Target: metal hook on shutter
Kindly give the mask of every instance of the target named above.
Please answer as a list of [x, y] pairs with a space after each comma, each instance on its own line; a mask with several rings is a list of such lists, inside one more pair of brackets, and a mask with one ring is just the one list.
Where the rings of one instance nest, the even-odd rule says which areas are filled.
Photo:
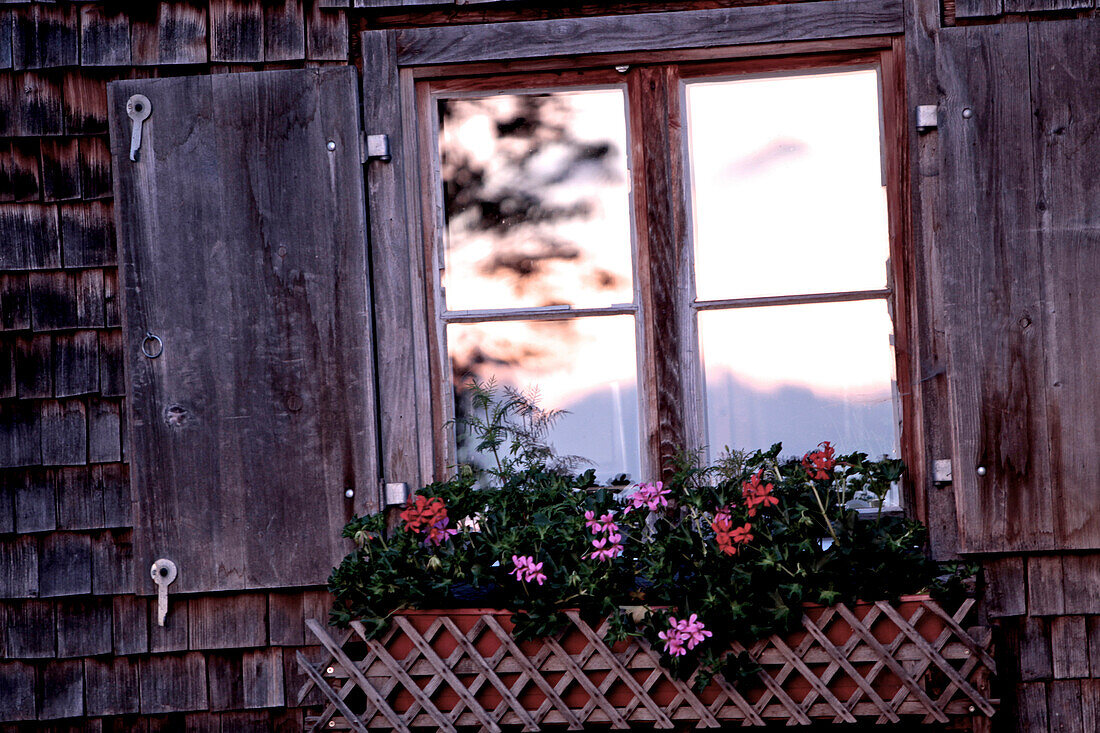
[[[159, 336], [147, 331], [145, 336], [141, 343], [141, 351], [146, 358], [154, 359], [160, 356], [163, 352], [163, 343]], [[150, 343], [154, 343], [151, 349]]]

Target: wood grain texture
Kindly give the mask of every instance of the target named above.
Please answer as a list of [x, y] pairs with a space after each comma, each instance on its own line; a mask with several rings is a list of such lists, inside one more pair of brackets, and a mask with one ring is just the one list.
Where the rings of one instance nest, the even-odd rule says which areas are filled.
[[[83, 196], [86, 200], [93, 199], [109, 198], [112, 194], [109, 146], [106, 137], [81, 137], [79, 142], [81, 173], [81, 188]], [[112, 223], [112, 242], [113, 240], [113, 221]]]
[[1067, 554], [1062, 557], [1063, 583], [1065, 600], [1064, 607], [1065, 612], [1071, 614], [1100, 614], [1100, 553], [1089, 553], [1085, 554]]
[[1085, 616], [1058, 616], [1050, 620], [1053, 678], [1058, 679], [1080, 678], [1089, 676], [1088, 642], [1086, 620]]
[[4, 657], [18, 659], [51, 658], [56, 656], [55, 606], [51, 601], [27, 600], [5, 602], [0, 617], [3, 621], [3, 627], [0, 631], [1, 646]]
[[39, 568], [37, 538], [31, 534], [0, 539], [0, 597], [10, 599], [33, 597], [39, 595]]
[[665, 14], [654, 13], [471, 26], [445, 26], [399, 30], [397, 38], [398, 59], [402, 65], [413, 65], [558, 56], [585, 53], [627, 52], [657, 48], [689, 48], [889, 34], [902, 31], [903, 14], [901, 0], [835, 0], [821, 3], [803, 3], [691, 11]]
[[9, 244], [0, 249], [0, 269], [12, 270], [60, 267], [60, 245], [58, 237], [58, 223], [56, 207], [39, 204], [0, 204], [0, 240]]
[[38, 572], [37, 595], [44, 597], [83, 595], [91, 593], [91, 537], [86, 534], [60, 531], [39, 536], [39, 540], [37, 568]]
[[208, 62], [207, 3], [196, 0], [182, 0], [178, 2], [151, 2], [139, 7], [133, 7], [129, 13], [131, 25], [131, 63], [136, 66], [153, 65], [199, 64]]
[[208, 709], [208, 702], [205, 658], [201, 653], [193, 652], [179, 655], [161, 655], [142, 658], [140, 662], [140, 690], [141, 710], [142, 714], [153, 714]]
[[671, 471], [677, 453], [687, 445], [685, 411], [688, 407], [683, 383], [684, 341], [683, 324], [694, 322], [693, 314], [685, 313], [688, 301], [683, 296], [683, 282], [690, 282], [690, 254], [686, 252], [685, 217], [681, 202], [683, 161], [680, 110], [680, 83], [673, 66], [641, 67], [632, 73], [628, 82], [632, 159], [645, 161], [644, 166], [634, 166], [633, 194], [637, 220], [648, 222], [636, 232], [642, 318], [641, 360], [644, 370], [648, 466], [653, 470]]
[[1037, 616], [1060, 615], [1065, 613], [1065, 598], [1062, 559], [1059, 555], [1042, 555], [1027, 557], [1028, 603], [1028, 613]]
[[1049, 622], [1045, 619], [1028, 615], [1020, 621], [1020, 633], [1018, 640], [1019, 678], [1023, 681], [1046, 680], [1051, 678], [1053, 670]]
[[327, 60], [342, 61], [348, 59], [348, 28], [346, 14], [341, 11], [323, 8], [318, 2], [306, 0], [306, 35], [307, 59], [317, 61]]
[[27, 275], [22, 273], [2, 273], [0, 277], [0, 330], [8, 331], [30, 329], [30, 322], [29, 292]]
[[57, 656], [61, 658], [90, 656], [108, 654], [112, 652], [111, 628], [112, 624], [112, 611], [110, 599], [106, 598], [82, 597], [84, 598], [60, 600], [57, 604]]
[[47, 398], [53, 396], [52, 373], [52, 337], [48, 334], [36, 334], [14, 339], [14, 358], [16, 395], [22, 399]]
[[954, 450], [953, 476], [962, 550], [969, 551], [1037, 550], [1055, 547], [1043, 347], [1045, 324], [1042, 302], [1042, 265], [1036, 233], [1035, 190], [1036, 173], [1032, 145], [1032, 118], [1029, 102], [1027, 30], [1024, 26], [1005, 25], [942, 29], [937, 42], [937, 74], [944, 93], [940, 108], [939, 238], [936, 243], [939, 250]]
[[1100, 65], [1100, 23], [1094, 19], [1038, 23], [1029, 27], [1035, 142], [1040, 173], [1038, 199], [1042, 270], [1049, 427], [1055, 529], [1059, 548], [1100, 548], [1100, 511], [1096, 511], [1100, 485], [1094, 457], [1100, 434], [1100, 331], [1095, 284], [1100, 275], [1100, 181], [1095, 160], [1099, 149], [1093, 134], [1100, 119], [1095, 100], [1100, 96], [1100, 78], [1080, 71]]
[[1024, 615], [1027, 611], [1027, 590], [1024, 559], [1018, 556], [1008, 556], [987, 559], [982, 563], [985, 582], [984, 608], [987, 614], [993, 618]]
[[1005, 12], [1014, 13], [1046, 12], [1090, 8], [1094, 6], [1096, 0], [1003, 0]]
[[99, 383], [98, 344], [98, 333], [93, 330], [78, 330], [55, 334], [52, 339], [52, 376], [54, 395], [58, 397], [69, 397], [97, 392]]
[[217, 62], [262, 62], [264, 58], [264, 13], [261, 4], [244, 0], [210, 0], [210, 60]]
[[76, 65], [78, 61], [78, 29], [79, 23], [76, 5], [58, 3], [53, 5], [34, 4], [17, 8], [13, 14], [12, 47], [12, 64], [14, 69], [32, 69]]
[[0, 481], [6, 491], [10, 491], [13, 498], [15, 531], [22, 533], [50, 531], [57, 528], [56, 496], [57, 480], [57, 472], [38, 469], [6, 472]]
[[267, 616], [267, 603], [265, 594], [253, 593], [193, 598], [189, 603], [189, 647], [196, 650], [209, 649], [253, 647], [265, 646], [267, 642], [267, 632], [264, 620]]
[[[122, 406], [120, 402], [91, 398], [88, 407], [88, 463], [114, 463], [122, 460], [121, 423]], [[98, 353], [97, 345], [94, 341], [92, 347]], [[94, 371], [98, 372], [98, 363]]]
[[302, 0], [282, 0], [264, 4], [264, 57], [266, 62], [297, 60], [305, 58], [305, 20]]
[[120, 8], [106, 6], [99, 4], [85, 4], [80, 7], [80, 65], [85, 66], [128, 66], [130, 62], [130, 23], [128, 15]]
[[136, 713], [140, 711], [139, 660], [123, 657], [106, 658], [85, 660], [85, 690], [87, 714], [91, 716], [109, 716]]
[[31, 71], [0, 76], [0, 98], [10, 101], [6, 115], [0, 115], [0, 135], [30, 137], [62, 134], [63, 128], [61, 82], [62, 73], [55, 71]]
[[955, 0], [955, 18], [962, 18], [996, 17], [1003, 13], [1002, 0]]
[[44, 201], [57, 201], [81, 198], [80, 184], [81, 180], [78, 156], [78, 142], [76, 138], [55, 138], [42, 139], [41, 144], [42, 166], [42, 197]]
[[1055, 680], [1050, 683], [1049, 688], [1048, 704], [1050, 720], [1050, 730], [1060, 733], [1093, 733], [1084, 727], [1084, 716], [1082, 707], [1081, 688], [1080, 680]]
[[121, 396], [125, 395], [122, 334], [118, 329], [109, 331], [99, 331], [100, 393], [105, 396]]
[[85, 203], [73, 203], [60, 206], [60, 233], [62, 245], [62, 259], [65, 267], [89, 267], [114, 266], [116, 259], [115, 232], [111, 206], [106, 202], [94, 201]]
[[[117, 218], [124, 286], [132, 474], [136, 503], [135, 563], [143, 571], [158, 557], [172, 558], [181, 570], [174, 592], [305, 585], [324, 582], [345, 549], [338, 533], [354, 506], [343, 494], [351, 488], [366, 507], [377, 494], [371, 345], [354, 69], [342, 68], [120, 82], [110, 87]], [[128, 161], [129, 120], [124, 111], [125, 100], [136, 91], [149, 95], [154, 109], [142, 154], [146, 166]], [[144, 358], [139, 347], [147, 331], [155, 331], [166, 346], [158, 359]]]
[[37, 404], [39, 411], [39, 430], [41, 442], [41, 463], [46, 466], [58, 466], [84, 464], [87, 460], [87, 416], [86, 407], [83, 401], [75, 399], [65, 400], [45, 400]]
[[115, 655], [123, 655], [144, 654], [149, 651], [148, 626], [148, 603], [146, 599], [129, 595], [120, 595], [112, 598], [112, 635]]
[[135, 580], [133, 572], [133, 550], [131, 529], [101, 531], [92, 535], [92, 593], [98, 596], [135, 593]]
[[39, 720], [49, 720], [80, 717], [84, 714], [84, 691], [83, 664], [81, 660], [67, 660], [45, 663], [38, 671], [37, 680], [38, 716]]
[[19, 139], [10, 141], [10, 155], [7, 173], [7, 178], [10, 185], [8, 200], [17, 201], [34, 201], [39, 199], [41, 191], [40, 145], [37, 139]]
[[81, 68], [68, 71], [63, 75], [62, 84], [63, 123], [66, 134], [102, 134], [107, 132], [106, 85], [109, 74], [95, 70]]
[[[405, 216], [409, 206], [405, 189], [406, 162], [401, 154], [390, 161], [372, 160], [365, 165], [369, 214], [373, 301], [377, 343], [386, 347], [377, 349], [377, 356], [381, 458], [385, 481], [422, 485], [421, 462], [418, 449], [420, 432], [431, 428], [419, 424], [417, 390], [417, 360], [414, 341], [409, 335], [427, 326], [414, 322], [412, 258], [414, 247]], [[396, 57], [395, 34], [391, 31], [366, 31], [361, 36], [363, 63], [363, 129], [366, 134], [389, 134], [392, 152], [406, 149]]]

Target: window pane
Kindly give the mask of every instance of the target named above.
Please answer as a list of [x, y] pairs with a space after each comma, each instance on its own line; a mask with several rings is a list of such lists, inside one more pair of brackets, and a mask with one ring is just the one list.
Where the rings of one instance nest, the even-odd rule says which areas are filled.
[[691, 176], [694, 213], [697, 294], [699, 299], [710, 299], [884, 288], [889, 243], [886, 201], [880, 158], [880, 111], [877, 73], [874, 69], [691, 83], [687, 85]]
[[[604, 481], [624, 472], [637, 479], [640, 475], [638, 402], [636, 384], [635, 327], [633, 315], [549, 321], [531, 321], [449, 325], [446, 331], [456, 393], [456, 417], [470, 408], [465, 387], [473, 377], [483, 382], [494, 377], [499, 385], [537, 393], [539, 407], [569, 411], [552, 428], [548, 438], [558, 455], [576, 455], [588, 460], [576, 470], [596, 466], [598, 477]], [[486, 457], [477, 457], [459, 434], [459, 461], [485, 465]]]
[[440, 101], [440, 148], [446, 224], [446, 303], [449, 310], [565, 305], [588, 306], [632, 302], [631, 234], [625, 103], [621, 89], [451, 99]]
[[707, 423], [711, 456], [717, 456], [724, 446], [736, 449], [766, 448], [775, 442], [783, 442], [783, 455], [800, 455], [827, 439], [841, 452], [863, 451], [875, 458], [885, 454], [897, 457], [897, 420], [893, 395], [894, 359], [890, 341], [892, 328], [884, 299], [857, 302], [710, 311], [701, 312], [698, 317], [705, 368]]

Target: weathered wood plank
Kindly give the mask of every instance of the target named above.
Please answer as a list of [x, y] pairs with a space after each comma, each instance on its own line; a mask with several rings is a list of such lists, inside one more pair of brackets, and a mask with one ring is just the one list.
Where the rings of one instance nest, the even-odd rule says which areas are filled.
[[215, 653], [207, 656], [209, 683], [210, 704], [211, 710], [231, 710], [247, 708], [283, 707], [285, 702], [282, 654], [278, 648], [260, 650]]
[[32, 327], [38, 332], [73, 328], [77, 325], [76, 274], [58, 271], [32, 272], [29, 279]]
[[122, 8], [93, 4], [80, 5], [80, 62], [82, 66], [128, 66], [130, 62], [130, 22], [127, 14]]
[[1081, 683], [1077, 680], [1055, 680], [1050, 683], [1048, 703], [1050, 720], [1050, 726], [1049, 730], [1061, 733], [1092, 733], [1084, 728], [1084, 721], [1081, 694]]
[[694, 314], [685, 313], [689, 306], [680, 295], [686, 272], [684, 216], [678, 192], [683, 190], [682, 171], [680, 103], [680, 82], [672, 67], [643, 67], [632, 72], [629, 80], [631, 145], [636, 160], [646, 150], [645, 165], [635, 170], [632, 190], [637, 217], [648, 224], [636, 233], [638, 270], [647, 274], [640, 278], [641, 306], [645, 312], [665, 314], [660, 318], [644, 319], [641, 344], [648, 432], [646, 438], [648, 456], [656, 457], [656, 465], [671, 472], [677, 452], [688, 446], [685, 415], [689, 400], [683, 392], [681, 324], [694, 323]]
[[[111, 187], [110, 152], [106, 137], [81, 137], [79, 143], [81, 171], [81, 186], [83, 197], [87, 199], [109, 198], [112, 194]], [[111, 254], [111, 262], [114, 263], [114, 250]], [[112, 223], [112, 245], [113, 243], [113, 221]]]
[[1024, 569], [1024, 559], [1018, 556], [991, 558], [983, 562], [983, 568], [986, 585], [984, 600], [986, 612], [991, 618], [1024, 615], [1027, 611], [1027, 587]]
[[[414, 291], [413, 254], [415, 247], [406, 222], [406, 213], [411, 203], [406, 199], [403, 155], [388, 162], [373, 160], [366, 165], [372, 271], [372, 291], [377, 342], [386, 346], [377, 350], [377, 357], [381, 459], [385, 482], [403, 482], [413, 486], [422, 485], [419, 435], [430, 428], [419, 423], [423, 419], [418, 408], [418, 391], [422, 389], [427, 365], [418, 363], [415, 340], [408, 335], [422, 329], [413, 316]], [[363, 74], [364, 130], [366, 134], [388, 134], [392, 150], [401, 151], [405, 146], [394, 31], [368, 31], [360, 35], [364, 68], [371, 71]]]
[[344, 12], [323, 8], [319, 3], [309, 2], [307, 6], [305, 19], [307, 58], [314, 61], [330, 60], [341, 61], [348, 59], [348, 31], [347, 18]]
[[80, 659], [47, 663], [38, 670], [37, 690], [38, 704], [38, 720], [45, 720], [81, 717], [84, 713], [83, 663]]
[[60, 206], [60, 224], [64, 267], [96, 267], [115, 264], [115, 238], [111, 207], [106, 202], [96, 202], [65, 204]]
[[1100, 79], [1080, 71], [1100, 64], [1100, 23], [1096, 19], [1039, 23], [1029, 29], [1032, 56], [1031, 71], [1035, 125], [1034, 136], [1041, 176], [1038, 206], [1041, 211], [1039, 236], [1042, 247], [1046, 360], [1049, 407], [1055, 530], [1060, 548], [1100, 548], [1100, 512], [1096, 512], [1096, 498], [1100, 493], [1100, 480], [1092, 463], [1100, 427], [1096, 387], [1100, 382], [1100, 320], [1096, 316], [1095, 282], [1100, 275], [1100, 184], [1095, 157], [1083, 151], [1097, 149], [1092, 134], [1100, 118], [1094, 102], [1100, 93]]
[[102, 659], [88, 659], [84, 662], [86, 707], [89, 716], [109, 716], [136, 713], [140, 711], [139, 696], [139, 665], [137, 660], [124, 657], [115, 657]]
[[[0, 339], [0, 399], [8, 399], [16, 397], [17, 393], [16, 378], [16, 346], [15, 339], [8, 335]], [[0, 532], [4, 531], [5, 524], [0, 513]]]
[[1032, 556], [1027, 559], [1028, 593], [1028, 613], [1035, 616], [1058, 615], [1065, 613], [1065, 601], [1064, 580], [1061, 556], [1049, 555], [1047, 556]]
[[264, 58], [266, 62], [298, 60], [304, 59], [306, 54], [305, 21], [302, 0], [282, 0], [264, 5]]
[[1003, 13], [1002, 0], [955, 0], [955, 18], [962, 18], [995, 17]]
[[133, 570], [133, 550], [130, 529], [102, 531], [92, 535], [92, 571], [93, 577], [92, 592], [97, 595], [132, 594], [135, 589]]
[[76, 5], [64, 3], [50, 5], [35, 4], [16, 8], [13, 14], [12, 55], [14, 69], [30, 69], [78, 65], [78, 18]]
[[33, 597], [39, 595], [39, 585], [38, 548], [35, 536], [25, 535], [0, 540], [0, 597], [11, 599]]
[[120, 461], [122, 457], [121, 426], [121, 406], [119, 402], [92, 398], [89, 402], [88, 425], [88, 463], [111, 463]]
[[0, 468], [30, 466], [35, 466], [41, 464], [41, 451], [40, 428], [37, 412], [37, 407], [33, 402], [0, 401]]
[[457, 25], [399, 30], [397, 37], [397, 57], [402, 65], [448, 63], [647, 50], [657, 48], [672, 49], [891, 34], [903, 30], [903, 10], [900, 0], [836, 0], [824, 3], [802, 3], [689, 11], [663, 14], [653, 13], [470, 26]]
[[40, 148], [38, 139], [32, 138], [11, 140], [10, 145], [11, 154], [8, 175], [10, 183], [10, 200], [21, 202], [39, 200], [41, 193]]
[[1100, 614], [1100, 585], [1097, 581], [1100, 577], [1100, 553], [1088, 553], [1086, 554], [1066, 554], [1062, 558], [1064, 597], [1064, 611], [1069, 614]]
[[112, 653], [112, 611], [110, 598], [85, 597], [71, 600], [62, 600], [57, 603], [57, 655], [62, 658], [91, 656]]
[[78, 142], [76, 138], [62, 138], [54, 137], [41, 139], [42, 171], [42, 197], [44, 201], [56, 201], [81, 198], [80, 184], [81, 180], [78, 156]]
[[0, 116], [0, 136], [30, 137], [63, 134], [63, 124], [61, 84], [61, 73], [54, 71], [33, 71], [0, 76], [0, 99], [10, 100], [12, 104], [8, 107], [7, 115]]
[[0, 278], [0, 330], [24, 330], [30, 328], [30, 310], [28, 276], [23, 273], [1, 273]]
[[12, 11], [0, 11], [0, 69], [8, 69], [12, 68], [13, 59], [12, 58]]
[[142, 658], [140, 662], [140, 688], [141, 710], [142, 714], [152, 714], [207, 709], [208, 703], [205, 657], [197, 652], [178, 655], [161, 655]]
[[69, 532], [56, 532], [40, 536], [38, 551], [38, 595], [45, 597], [76, 595], [85, 595], [91, 593], [91, 543], [89, 535]]
[[267, 631], [265, 621], [267, 614], [267, 600], [265, 594], [252, 593], [193, 598], [189, 603], [189, 630], [190, 648], [194, 650], [266, 646], [267, 642]]
[[33, 666], [22, 662], [10, 661], [1, 661], [0, 666], [0, 709], [5, 711], [5, 719], [10, 721], [29, 720], [35, 720], [35, 670]]
[[124, 377], [122, 332], [118, 330], [99, 331], [99, 356], [100, 374], [99, 379], [100, 393], [104, 396], [125, 396], [125, 382]]
[[969, 551], [1034, 550], [1055, 547], [1043, 348], [1042, 269], [1036, 233], [1035, 182], [1026, 28], [1019, 25], [943, 28], [937, 42], [937, 74], [945, 94], [940, 107], [939, 144], [941, 165], [938, 208], [940, 272], [944, 296], [942, 308], [948, 352], [954, 455], [953, 477], [962, 549]]
[[103, 276], [103, 271], [99, 269], [85, 269], [77, 271], [74, 275], [74, 288], [76, 300], [76, 320], [72, 325], [79, 328], [101, 328], [104, 324], [105, 310]]
[[1094, 0], [1003, 0], [1005, 12], [1014, 13], [1043, 12], [1089, 8], [1094, 6]]
[[93, 329], [55, 334], [52, 338], [52, 364], [54, 397], [69, 397], [97, 392], [99, 387], [98, 334]]
[[1064, 679], [1089, 677], [1088, 640], [1085, 616], [1057, 616], [1050, 620], [1053, 675], [1055, 679]]
[[261, 4], [238, 0], [210, 0], [210, 37], [211, 47], [210, 60], [216, 62], [248, 62], [255, 63], [264, 61], [264, 13]]
[[[154, 653], [188, 650], [188, 600], [175, 595], [170, 588], [169, 597], [169, 611], [163, 627], [157, 623], [157, 603], [151, 598], [148, 607], [149, 653]], [[143, 587], [156, 589], [147, 573], [141, 574], [142, 568], [135, 568], [138, 582], [138, 592], [143, 591]]]
[[142, 8], [134, 7], [129, 10], [131, 25], [131, 60], [134, 65], [201, 64], [208, 62], [207, 37], [207, 4], [196, 0], [184, 0], [180, 2], [169, 2], [149, 3]]
[[66, 133], [84, 135], [105, 133], [107, 129], [106, 96], [107, 76], [101, 72], [83, 69], [66, 72], [63, 78], [63, 120]]
[[1020, 667], [1020, 679], [1026, 681], [1050, 679], [1052, 675], [1052, 655], [1048, 620], [1037, 617], [1029, 616], [1022, 619], [1020, 627], [1019, 650], [1018, 655]]
[[149, 650], [149, 611], [147, 599], [128, 595], [122, 595], [112, 598], [112, 635], [115, 655], [146, 654]]
[[41, 441], [41, 459], [44, 466], [76, 465], [87, 463], [87, 423], [86, 408], [83, 401], [74, 399], [66, 400], [45, 400], [37, 404], [39, 411], [39, 429]]
[[242, 657], [245, 652], [238, 650], [206, 654], [206, 660], [208, 683], [209, 705], [211, 710], [218, 711], [240, 709], [244, 706]]
[[[132, 383], [132, 475], [138, 507], [135, 560], [143, 568], [160, 556], [173, 558], [181, 568], [177, 592], [321, 584], [346, 550], [338, 532], [353, 508], [345, 490], [368, 502], [377, 492], [371, 350], [354, 69], [347, 67], [118, 83], [111, 86], [117, 217], [126, 292], [128, 378]], [[129, 95], [140, 88], [158, 106], [181, 113], [149, 118], [147, 154], [158, 163], [152, 170], [128, 161], [129, 120], [122, 108]], [[165, 344], [165, 357], [148, 360], [139, 351], [147, 330], [154, 328]], [[239, 243], [232, 247], [210, 246], [218, 241]]]
[[21, 399], [46, 398], [53, 396], [52, 373], [52, 337], [48, 334], [38, 334], [18, 338], [14, 341], [16, 394]]
[[9, 471], [0, 480], [14, 495], [14, 526], [16, 532], [39, 532], [57, 529], [56, 494], [56, 471], [32, 469], [17, 472]]
[[4, 622], [0, 635], [2, 642], [0, 646], [5, 657], [19, 659], [42, 658], [52, 658], [56, 656], [56, 621], [53, 602], [34, 600], [20, 601], [4, 602], [4, 612], [0, 615]]
[[8, 244], [0, 250], [0, 269], [9, 270], [51, 268], [60, 267], [57, 209], [53, 206], [38, 204], [0, 204], [0, 240]]

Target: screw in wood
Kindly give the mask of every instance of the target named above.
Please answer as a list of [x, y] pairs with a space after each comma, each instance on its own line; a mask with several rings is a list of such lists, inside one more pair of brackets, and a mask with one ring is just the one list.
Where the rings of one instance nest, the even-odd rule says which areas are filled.
[[345, 492], [345, 497], [350, 499], [354, 497], [354, 490], [349, 488]]
[[962, 116], [964, 119], [968, 119], [972, 118], [973, 114], [973, 110], [969, 107], [962, 110]]
[[981, 476], [985, 476], [987, 472], [986, 468], [983, 466], [979, 466], [976, 470], [977, 475]]
[[328, 141], [327, 146], [326, 146], [329, 151], [335, 151], [336, 147], [336, 145], [335, 141]]

